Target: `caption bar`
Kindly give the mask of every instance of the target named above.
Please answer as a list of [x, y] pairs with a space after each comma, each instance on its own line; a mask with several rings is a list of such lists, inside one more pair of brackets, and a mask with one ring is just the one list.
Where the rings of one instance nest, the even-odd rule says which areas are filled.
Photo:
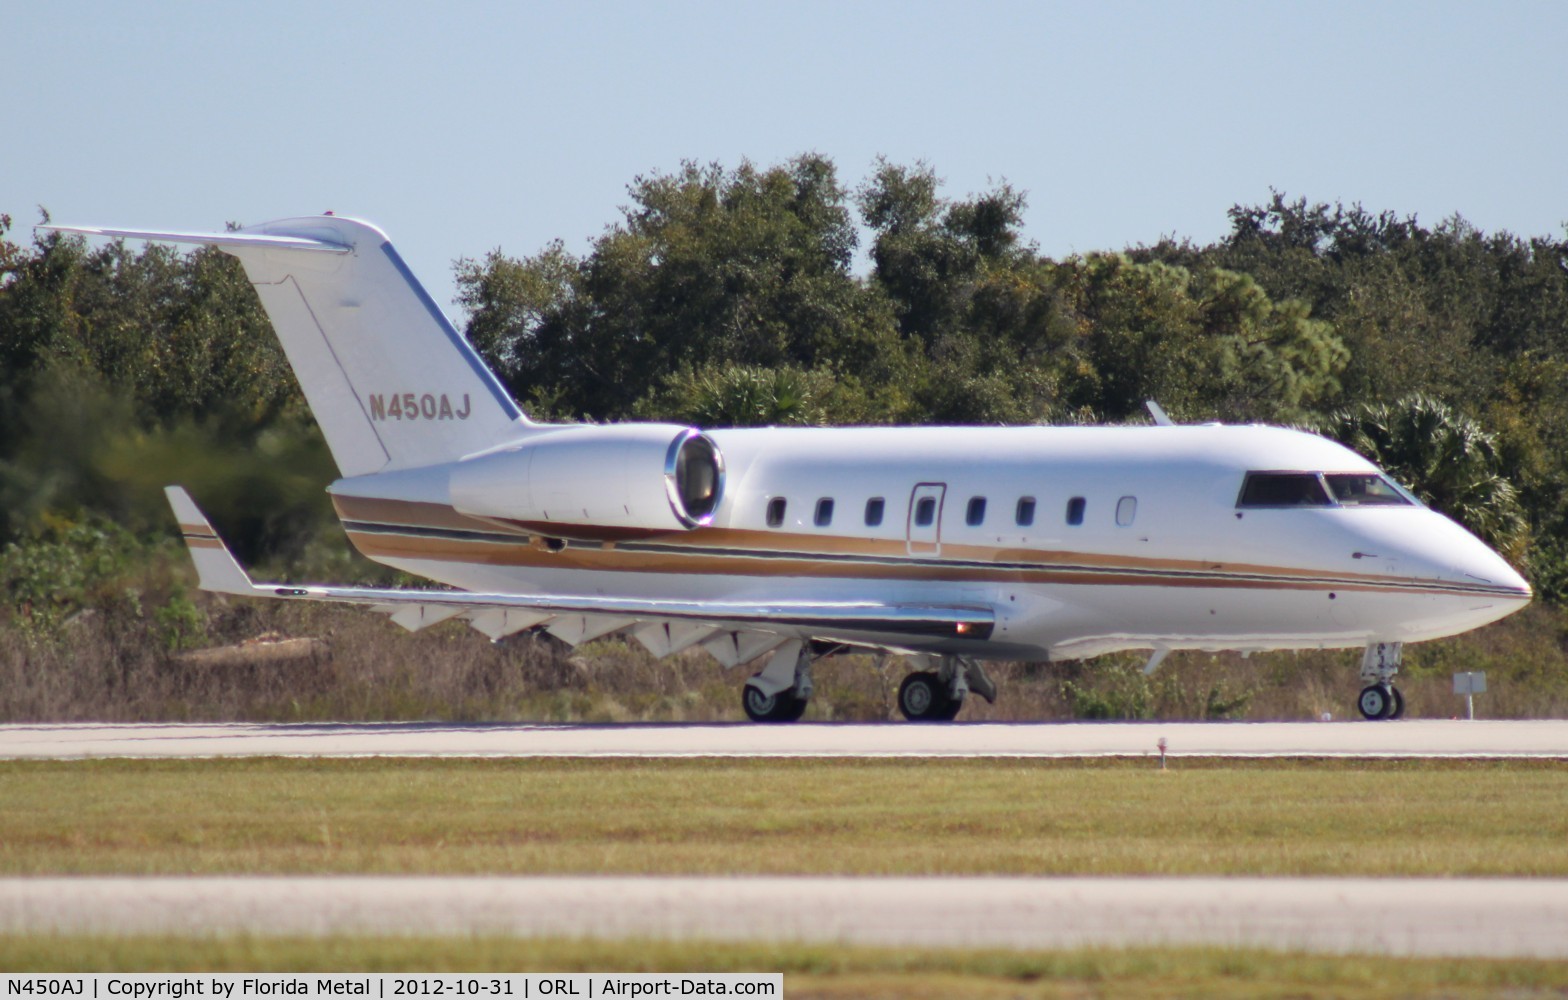
[[660, 973], [646, 974], [584, 973], [562, 974], [530, 973], [508, 974], [241, 974], [131, 973], [78, 975], [60, 974], [21, 975], [0, 973], [0, 1000], [72, 1000], [279, 1000], [283, 998], [319, 999], [362, 996], [381, 1000], [440, 997], [455, 1000], [510, 998], [525, 1000], [542, 997], [619, 998], [692, 997], [696, 996], [783, 997], [782, 973]]

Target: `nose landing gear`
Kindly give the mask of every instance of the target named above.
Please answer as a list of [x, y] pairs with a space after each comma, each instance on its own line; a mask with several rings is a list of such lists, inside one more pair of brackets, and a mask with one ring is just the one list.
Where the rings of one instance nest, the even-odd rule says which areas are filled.
[[1402, 643], [1379, 643], [1366, 647], [1361, 667], [1361, 679], [1369, 684], [1359, 693], [1358, 708], [1367, 720], [1391, 720], [1400, 718], [1404, 711], [1404, 698], [1392, 682], [1399, 669], [1402, 651]]

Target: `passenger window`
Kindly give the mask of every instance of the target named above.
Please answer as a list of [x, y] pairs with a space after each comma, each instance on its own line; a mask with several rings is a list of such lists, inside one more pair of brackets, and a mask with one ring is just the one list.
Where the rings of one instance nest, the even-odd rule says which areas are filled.
[[830, 498], [820, 498], [817, 502], [814, 518], [815, 525], [819, 527], [825, 527], [831, 524], [834, 508], [834, 500]]
[[872, 527], [880, 526], [883, 522], [885, 506], [885, 500], [881, 497], [874, 497], [867, 501], [865, 509], [865, 525]]
[[786, 498], [780, 497], [773, 497], [768, 504], [766, 514], [766, 522], [769, 527], [778, 527], [783, 524], [786, 510]]
[[1068, 502], [1066, 510], [1066, 524], [1073, 526], [1082, 525], [1085, 516], [1086, 500], [1082, 497], [1073, 497]]
[[966, 512], [966, 524], [970, 526], [978, 526], [984, 523], [987, 501], [985, 497], [976, 496], [969, 500]]
[[914, 522], [918, 527], [929, 527], [935, 520], [936, 501], [934, 497], [921, 497], [916, 504]]
[[1015, 521], [1018, 526], [1024, 527], [1033, 526], [1036, 502], [1034, 497], [1023, 497], [1018, 500], [1015, 513]]
[[1135, 497], [1129, 496], [1123, 496], [1118, 502], [1116, 510], [1116, 522], [1118, 526], [1125, 527], [1132, 525], [1136, 515], [1137, 501]]

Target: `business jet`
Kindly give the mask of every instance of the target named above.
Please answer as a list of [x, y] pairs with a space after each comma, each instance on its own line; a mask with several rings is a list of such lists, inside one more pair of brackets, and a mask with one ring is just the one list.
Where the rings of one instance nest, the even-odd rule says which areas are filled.
[[815, 660], [848, 649], [909, 657], [897, 704], [910, 721], [953, 720], [970, 693], [995, 700], [986, 660], [1060, 660], [1145, 650], [1150, 672], [1173, 650], [1362, 649], [1359, 711], [1368, 719], [1399, 718], [1405, 703], [1395, 684], [1403, 644], [1453, 635], [1498, 620], [1529, 603], [1532, 589], [1498, 554], [1355, 453], [1316, 435], [1269, 426], [1173, 425], [1155, 406], [1153, 427], [919, 427], [704, 429], [675, 424], [546, 424], [530, 421], [414, 277], [383, 232], [369, 223], [331, 215], [277, 221], [219, 234], [50, 226], [91, 235], [216, 246], [238, 258], [256, 289], [342, 475], [327, 488], [350, 541], [365, 556], [450, 589], [395, 589], [259, 583], [248, 577], [183, 488], [166, 490], [205, 590], [234, 595], [366, 605], [409, 631], [460, 619], [492, 640], [540, 629], [571, 645], [625, 632], [660, 657], [700, 646], [727, 667], [760, 662], [743, 687], [742, 708], [756, 722], [797, 721], [809, 704]]

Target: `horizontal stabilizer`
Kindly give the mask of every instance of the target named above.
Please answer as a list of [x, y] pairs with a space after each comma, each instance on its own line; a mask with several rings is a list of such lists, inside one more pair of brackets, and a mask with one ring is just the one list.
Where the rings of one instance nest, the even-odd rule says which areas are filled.
[[48, 224], [36, 227], [40, 229], [104, 237], [206, 245], [233, 248], [252, 248], [345, 254], [350, 251], [350, 247], [321, 240], [295, 236], [270, 235], [240, 232], [208, 233], [119, 229], [82, 226], [68, 226]]

